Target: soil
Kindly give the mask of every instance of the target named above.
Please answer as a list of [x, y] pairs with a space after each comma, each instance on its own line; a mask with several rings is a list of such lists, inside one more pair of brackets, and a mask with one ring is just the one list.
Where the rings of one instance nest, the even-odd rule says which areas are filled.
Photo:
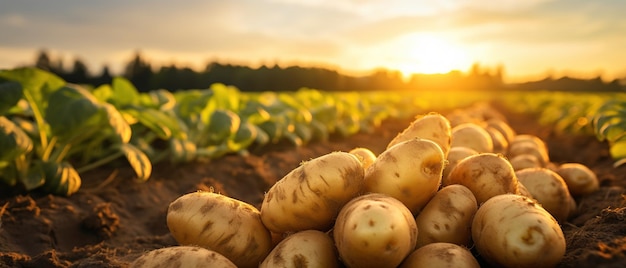
[[[54, 196], [35, 192], [19, 194], [2, 191], [0, 198], [0, 267], [125, 267], [146, 251], [178, 244], [170, 234], [165, 221], [168, 204], [185, 193], [210, 189], [260, 207], [264, 193], [274, 183], [305, 160], [311, 159], [333, 151], [347, 151], [356, 147], [367, 147], [377, 154], [383, 151], [389, 141], [409, 124], [412, 118], [402, 120], [388, 120], [371, 133], [361, 133], [348, 138], [332, 137], [329, 141], [313, 143], [296, 148], [288, 144], [280, 144], [254, 149], [247, 156], [231, 155], [212, 161], [179, 165], [165, 163], [156, 165], [151, 179], [145, 183], [135, 181], [131, 170], [123, 165], [99, 170], [83, 175], [83, 186], [79, 192], [69, 197]], [[626, 167], [613, 168], [606, 143], [598, 142], [594, 137], [563, 135], [554, 132], [550, 126], [540, 126], [530, 117], [500, 110], [519, 134], [534, 134], [545, 140], [549, 147], [551, 161], [557, 163], [576, 162], [585, 164], [596, 173], [601, 183], [601, 190], [577, 200], [577, 212], [566, 222], [562, 223], [567, 242], [567, 253], [558, 267], [626, 267], [626, 203], [625, 199]]]

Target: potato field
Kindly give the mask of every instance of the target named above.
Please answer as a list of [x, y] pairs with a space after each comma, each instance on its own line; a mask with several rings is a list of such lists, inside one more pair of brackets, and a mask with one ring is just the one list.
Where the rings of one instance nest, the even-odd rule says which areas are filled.
[[620, 93], [510, 92], [329, 92], [304, 88], [295, 92], [242, 92], [231, 86], [216, 84], [208, 88], [172, 92], [161, 90], [140, 94], [129, 81], [116, 77], [111, 84], [94, 88], [72, 84], [39, 69], [26, 68], [0, 71], [0, 267], [626, 267], [626, 96]]

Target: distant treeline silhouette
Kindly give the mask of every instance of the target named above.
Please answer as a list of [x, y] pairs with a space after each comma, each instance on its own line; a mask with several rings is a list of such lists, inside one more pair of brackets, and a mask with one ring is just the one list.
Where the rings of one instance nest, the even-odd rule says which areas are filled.
[[[626, 87], [620, 84], [618, 79], [606, 83], [600, 77], [588, 80], [566, 77], [557, 79], [547, 78], [543, 80], [514, 84], [505, 84], [502, 79], [503, 67], [499, 66], [494, 70], [483, 68], [476, 62], [467, 73], [455, 70], [445, 74], [415, 74], [406, 80], [399, 71], [382, 69], [374, 70], [370, 75], [354, 76], [341, 74], [335, 70], [320, 68], [306, 68], [297, 66], [281, 67], [276, 65], [269, 67], [264, 65], [258, 68], [214, 62], [209, 63], [203, 71], [196, 71], [188, 67], [166, 66], [155, 68], [137, 52], [126, 65], [123, 74], [118, 74], [127, 78], [142, 92], [158, 89], [166, 89], [171, 91], [208, 88], [212, 83], [221, 83], [234, 86], [243, 91], [293, 91], [304, 87], [330, 91], [412, 90], [530, 90], [589, 91], [626, 91]], [[34, 66], [55, 73], [68, 82], [96, 86], [109, 83], [115, 75], [111, 74], [108, 66], [104, 66], [98, 75], [93, 75], [82, 60], [75, 59], [71, 68], [64, 68], [61, 60], [52, 60], [44, 49], [38, 53]]]

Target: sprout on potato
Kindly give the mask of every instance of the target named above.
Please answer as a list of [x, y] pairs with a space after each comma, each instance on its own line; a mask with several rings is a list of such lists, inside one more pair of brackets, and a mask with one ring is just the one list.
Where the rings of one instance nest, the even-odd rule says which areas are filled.
[[337, 217], [333, 232], [334, 241], [341, 259], [347, 267], [396, 267], [415, 249], [418, 232], [414, 217], [406, 206], [395, 198], [379, 193], [369, 193], [355, 198], [344, 206]]
[[420, 210], [436, 192], [440, 185], [445, 159], [442, 151], [438, 145], [431, 140], [415, 138], [410, 140], [399, 143], [388, 149], [379, 155], [375, 162], [365, 171], [365, 191], [370, 192], [383, 193], [393, 197], [399, 200], [403, 203], [414, 213]]
[[259, 211], [253, 206], [241, 201], [216, 193], [200, 191], [183, 195], [170, 204], [167, 213], [167, 225], [173, 237], [182, 245], [195, 245], [210, 249], [224, 255], [239, 267], [256, 267], [268, 254], [272, 246], [271, 234], [261, 221]]
[[274, 232], [280, 233], [301, 231], [310, 229], [326, 231], [332, 227], [334, 220], [342, 206], [363, 190], [364, 168], [359, 160], [355, 155], [345, 152], [334, 152], [313, 159], [304, 163], [290, 172], [271, 187], [265, 195], [261, 208], [261, 218], [266, 227]]
[[485, 260], [498, 267], [555, 267], [564, 256], [566, 248], [566, 242], [562, 231], [556, 219], [534, 200], [517, 194], [506, 194], [493, 197], [482, 204], [475, 215], [472, 225], [472, 237], [477, 251]]

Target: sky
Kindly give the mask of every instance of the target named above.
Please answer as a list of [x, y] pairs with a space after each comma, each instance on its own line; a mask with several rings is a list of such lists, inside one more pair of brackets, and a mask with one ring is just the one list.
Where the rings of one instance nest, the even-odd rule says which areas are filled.
[[445, 73], [453, 70], [468, 71], [475, 62], [487, 68], [503, 67], [505, 82], [515, 82], [564, 75], [585, 78], [601, 76], [606, 80], [626, 77], [626, 0], [499, 0], [218, 0], [129, 0], [0, 0], [0, 69], [32, 64], [38, 52], [44, 49], [54, 58], [62, 59], [67, 68], [76, 58], [85, 62], [92, 73], [98, 73], [105, 64], [114, 72], [120, 72], [138, 51], [155, 66], [176, 64], [201, 70], [211, 61], [256, 66], [265, 65], [321, 67], [336, 69], [345, 74], [363, 74], [379, 68], [398, 70], [407, 75], [411, 73]]

